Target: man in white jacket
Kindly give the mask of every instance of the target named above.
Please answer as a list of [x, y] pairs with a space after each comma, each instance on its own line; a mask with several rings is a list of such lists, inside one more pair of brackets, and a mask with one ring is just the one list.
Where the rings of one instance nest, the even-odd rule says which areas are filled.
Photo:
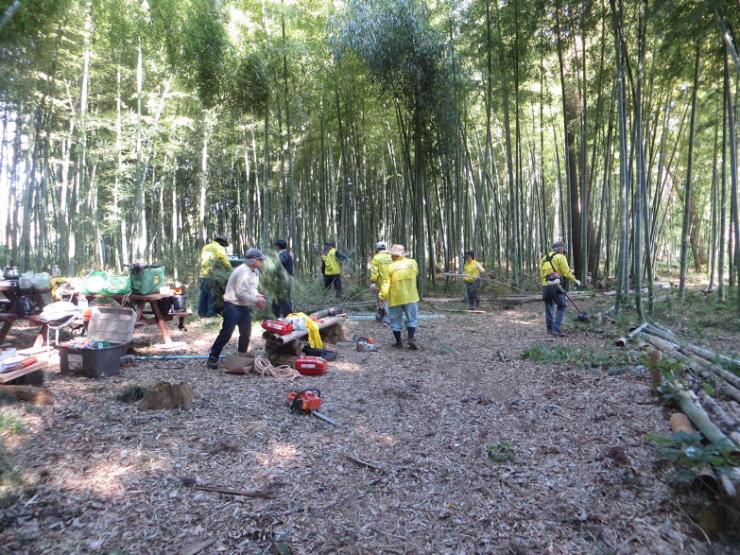
[[265, 308], [266, 304], [264, 296], [258, 291], [259, 279], [259, 270], [265, 257], [259, 249], [251, 248], [246, 253], [245, 262], [232, 272], [226, 285], [224, 296], [223, 317], [222, 328], [213, 345], [210, 352], [207, 365], [209, 369], [217, 369], [220, 355], [224, 347], [230, 340], [235, 328], [238, 326], [239, 330], [238, 353], [247, 353], [251, 332], [251, 309], [255, 306], [260, 309]]

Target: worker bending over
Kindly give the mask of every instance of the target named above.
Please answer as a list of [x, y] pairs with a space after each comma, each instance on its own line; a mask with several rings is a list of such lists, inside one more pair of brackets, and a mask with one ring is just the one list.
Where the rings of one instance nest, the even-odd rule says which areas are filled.
[[419, 295], [417, 287], [418, 267], [416, 260], [406, 258], [405, 246], [396, 244], [391, 247], [389, 252], [393, 261], [388, 267], [381, 291], [381, 297], [388, 303], [391, 328], [396, 341], [394, 347], [399, 348], [403, 347], [401, 335], [403, 319], [405, 315], [408, 337], [408, 348], [416, 351], [415, 332], [417, 327]]
[[569, 267], [566, 255], [566, 248], [563, 242], [555, 242], [550, 252], [540, 260], [540, 271], [542, 290], [542, 297], [545, 304], [545, 317], [547, 332], [551, 335], [559, 337], [567, 336], [561, 329], [567, 307], [565, 292], [567, 285], [566, 280], [572, 281], [578, 286], [582, 285], [576, 278]]

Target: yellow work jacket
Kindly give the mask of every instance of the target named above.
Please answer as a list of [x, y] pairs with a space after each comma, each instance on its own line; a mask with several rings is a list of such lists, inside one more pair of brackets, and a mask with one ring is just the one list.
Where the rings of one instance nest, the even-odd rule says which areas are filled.
[[[546, 276], [554, 272], [559, 273], [562, 277], [562, 279], [567, 279], [571, 281], [576, 281], [576, 278], [569, 267], [568, 261], [565, 255], [551, 251], [546, 257], [541, 258], [540, 269], [541, 285], [544, 286], [548, 285]], [[552, 256], [552, 264], [547, 260]]]
[[418, 266], [415, 260], [404, 257], [399, 257], [388, 266], [386, 275], [381, 290], [381, 297], [388, 302], [389, 307], [419, 302], [419, 297], [417, 286]]
[[324, 275], [330, 276], [337, 275], [341, 274], [341, 266], [339, 261], [336, 256], [337, 248], [331, 248], [326, 254], [321, 257], [324, 263]]
[[393, 262], [390, 254], [385, 250], [374, 255], [371, 262], [371, 274], [370, 279], [372, 283], [376, 284], [378, 288], [382, 287], [383, 282], [389, 265]]
[[204, 246], [201, 252], [200, 259], [200, 278], [206, 278], [215, 269], [219, 268], [226, 271], [231, 271], [231, 267], [226, 248], [214, 240]]
[[463, 280], [468, 283], [472, 283], [476, 281], [480, 276], [481, 271], [483, 271], [481, 264], [477, 261], [475, 259], [465, 262], [463, 271], [466, 276]]

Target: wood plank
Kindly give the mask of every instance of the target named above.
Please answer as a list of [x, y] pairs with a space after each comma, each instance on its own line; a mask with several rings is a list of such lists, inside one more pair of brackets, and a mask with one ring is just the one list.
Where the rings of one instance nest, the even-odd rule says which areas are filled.
[[19, 378], [26, 375], [34, 372], [43, 370], [47, 368], [47, 361], [43, 360], [44, 361], [39, 361], [25, 368], [21, 368], [13, 371], [4, 373], [0, 373], [0, 383], [7, 383], [11, 381]]

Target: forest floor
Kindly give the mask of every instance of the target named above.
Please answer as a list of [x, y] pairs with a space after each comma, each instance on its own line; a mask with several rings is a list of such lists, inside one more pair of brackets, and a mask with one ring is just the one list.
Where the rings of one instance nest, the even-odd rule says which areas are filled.
[[[327, 374], [290, 383], [254, 375], [236, 376], [207, 370], [202, 362], [155, 362], [126, 365], [119, 376], [97, 381], [50, 374], [46, 384], [55, 397], [54, 406], [4, 405], [0, 433], [14, 470], [6, 468], [4, 479], [16, 483], [0, 518], [0, 553], [158, 554], [163, 553], [569, 553], [730, 553], [734, 549], [706, 536], [697, 520], [702, 497], [676, 491], [669, 466], [646, 434], [669, 434], [668, 412], [653, 393], [639, 352], [612, 347], [612, 338], [625, 332], [629, 317], [616, 324], [577, 324], [568, 310], [569, 337], [554, 339], [545, 334], [541, 302], [505, 309], [487, 306], [488, 314], [441, 312], [442, 318], [422, 321], [418, 334], [420, 351], [392, 350], [390, 330], [373, 321], [348, 321], [345, 332], [374, 336], [381, 342], [381, 352], [363, 353], [342, 345]], [[161, 381], [190, 382], [198, 398], [192, 411], [141, 411], [116, 397], [134, 384], [149, 387]], [[292, 387], [319, 387], [325, 412], [340, 424], [335, 428], [315, 418], [290, 414], [285, 393]], [[706, 326], [696, 331], [696, 319], [682, 323], [676, 309], [669, 310], [670, 324], [704, 334], [709, 344], [739, 347], [737, 329]], [[204, 353], [217, 333], [214, 325], [193, 325], [187, 335], [175, 331], [173, 339], [187, 340], [191, 352]], [[231, 495], [192, 488], [192, 484], [224, 487], [252, 495]], [[606, 300], [583, 300], [584, 309], [594, 311]], [[262, 349], [263, 340], [254, 338], [251, 349]], [[722, 318], [707, 307], [706, 319]], [[449, 303], [443, 309], [463, 308], [463, 304]]]

